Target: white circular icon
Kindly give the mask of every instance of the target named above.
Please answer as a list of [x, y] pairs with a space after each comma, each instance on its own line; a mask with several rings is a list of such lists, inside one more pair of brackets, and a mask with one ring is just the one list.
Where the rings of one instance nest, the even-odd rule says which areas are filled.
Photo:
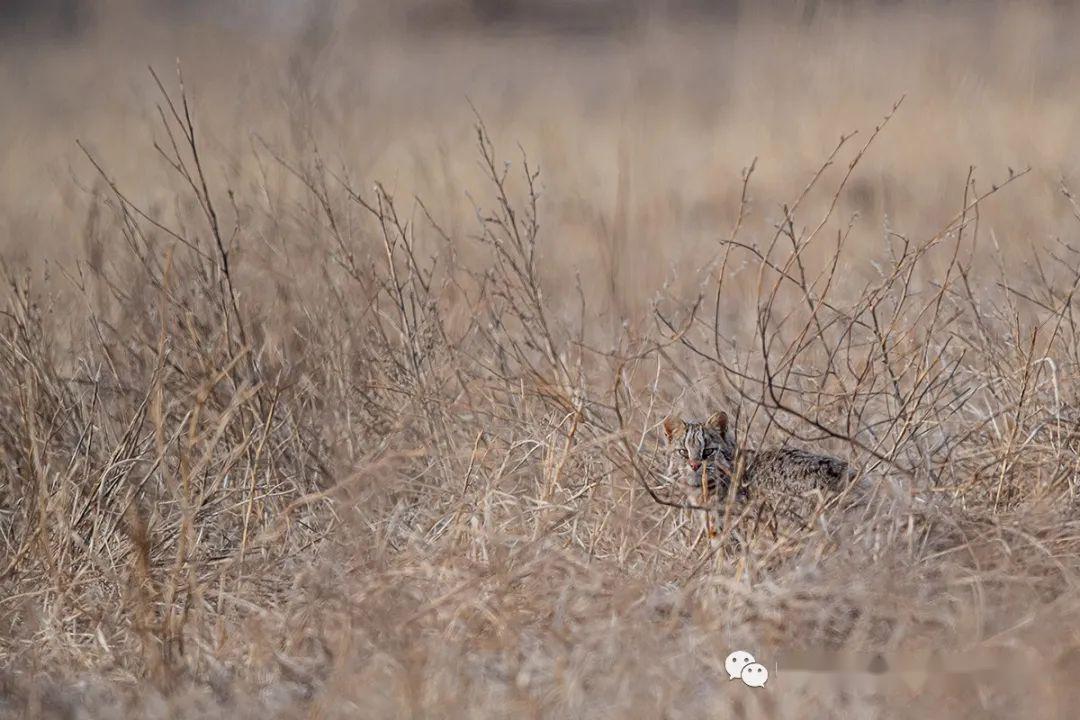
[[740, 679], [742, 671], [745, 667], [756, 662], [755, 658], [749, 653], [745, 651], [736, 651], [729, 654], [725, 661], [725, 668], [729, 675], [729, 680]]
[[741, 673], [741, 678], [746, 685], [752, 687], [763, 687], [766, 683], [768, 679], [768, 671], [766, 667], [758, 663], [754, 662], [744, 666]]

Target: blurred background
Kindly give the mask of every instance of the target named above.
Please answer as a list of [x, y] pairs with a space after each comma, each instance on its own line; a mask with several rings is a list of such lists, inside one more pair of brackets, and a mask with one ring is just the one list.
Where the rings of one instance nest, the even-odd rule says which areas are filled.
[[915, 232], [939, 225], [958, 209], [970, 166], [986, 187], [1015, 168], [1034, 167], [1000, 230], [1047, 234], [1068, 215], [1057, 185], [1076, 174], [1080, 46], [1073, 41], [1077, 17], [1073, 3], [1024, 2], [641, 0], [411, 0], [403, 2], [132, 0], [7, 0], [0, 9], [0, 235], [6, 257], [25, 257], [27, 236], [61, 254], [84, 219], [79, 187], [94, 177], [74, 140], [85, 142], [122, 184], [133, 181], [148, 203], [172, 195], [166, 185], [147, 181], [146, 162], [152, 154], [157, 96], [147, 66], [172, 82], [180, 60], [204, 137], [214, 144], [219, 179], [241, 183], [256, 171], [252, 143], [299, 154], [315, 142], [331, 163], [427, 200], [451, 229], [473, 219], [464, 189], [475, 185], [474, 107], [505, 152], [520, 146], [542, 170], [546, 225], [571, 241], [568, 262], [591, 262], [629, 247], [619, 281], [659, 282], [676, 249], [693, 251], [731, 225], [738, 203], [740, 172], [758, 157], [755, 180], [761, 218], [793, 199], [844, 133], [860, 130], [859, 144], [902, 95], [902, 109], [843, 196], [841, 209], [879, 226]]

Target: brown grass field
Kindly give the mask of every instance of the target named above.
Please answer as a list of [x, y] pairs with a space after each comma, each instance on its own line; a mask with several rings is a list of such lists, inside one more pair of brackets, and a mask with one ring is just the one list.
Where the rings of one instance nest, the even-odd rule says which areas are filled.
[[[645, 11], [598, 26], [476, 21], [453, 2], [363, 3], [275, 25], [141, 16], [118, 2], [77, 38], [7, 35], [0, 43], [0, 710], [2, 718], [1072, 718], [1080, 701], [1080, 199], [1079, 14], [1064, 3], [821, 3], [706, 17]], [[811, 526], [793, 537], [772, 534], [768, 516], [727, 515], [743, 542], [702, 538], [702, 516], [663, 480], [659, 425], [669, 412], [701, 417], [718, 408], [736, 415], [740, 441], [751, 447], [789, 442], [846, 457], [875, 491], [870, 501], [820, 498]], [[728, 680], [723, 661], [735, 649], [751, 651], [772, 673], [764, 689]]]

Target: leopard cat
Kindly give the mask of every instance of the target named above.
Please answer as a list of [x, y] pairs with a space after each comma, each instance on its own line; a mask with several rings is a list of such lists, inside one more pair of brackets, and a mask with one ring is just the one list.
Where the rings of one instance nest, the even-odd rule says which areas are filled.
[[[733, 476], [739, 475], [739, 483], [734, 495], [737, 502], [755, 500], [774, 510], [773, 514], [804, 525], [815, 503], [806, 497], [815, 491], [827, 494], [842, 491], [853, 476], [848, 463], [836, 457], [814, 453], [794, 447], [781, 447], [762, 450], [739, 449], [735, 443], [726, 412], [716, 412], [703, 422], [689, 422], [670, 416], [663, 423], [668, 463], [667, 478], [682, 488], [691, 504], [700, 505], [704, 496], [713, 507], [723, 506], [728, 497]], [[702, 493], [702, 475], [707, 478], [707, 494]], [[736, 473], [736, 463], [742, 464], [742, 472]]]

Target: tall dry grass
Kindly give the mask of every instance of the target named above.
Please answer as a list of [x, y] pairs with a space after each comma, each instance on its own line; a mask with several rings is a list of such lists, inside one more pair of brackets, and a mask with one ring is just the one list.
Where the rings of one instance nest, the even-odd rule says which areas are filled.
[[[1080, 342], [1074, 316], [1080, 210], [1070, 188], [1076, 162], [1067, 11], [1025, 6], [932, 11], [924, 7], [821, 15], [810, 25], [754, 21], [692, 29], [650, 24], [607, 38], [394, 35], [395, 41], [314, 26], [298, 40], [219, 28], [103, 33], [74, 47], [4, 49], [6, 143], [1, 168], [5, 294], [0, 315], [0, 709], [11, 717], [707, 717], [1071, 717], [1077, 650], [1077, 376]], [[796, 537], [776, 537], [768, 518], [729, 512], [726, 524], [747, 540], [708, 547], [697, 514], [662, 479], [656, 426], [669, 411], [701, 415], [719, 406], [735, 413], [744, 446], [796, 441], [847, 457], [876, 491], [867, 503], [822, 497], [810, 528]], [[727, 681], [722, 661], [735, 648], [754, 651], [775, 673], [761, 691]]]

